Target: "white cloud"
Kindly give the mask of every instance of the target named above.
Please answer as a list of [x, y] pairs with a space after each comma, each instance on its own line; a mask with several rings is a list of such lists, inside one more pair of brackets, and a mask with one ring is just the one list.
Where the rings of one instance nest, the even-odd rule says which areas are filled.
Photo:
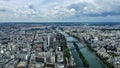
[[[103, 16], [104, 19], [104, 16], [112, 16], [116, 17], [120, 15], [120, 0], [50, 0], [52, 1], [44, 0], [0, 0], [0, 19], [4, 14], [4, 19], [6, 17], [8, 17], [14, 16], [16, 18], [34, 18], [38, 17], [36, 18], [53, 19], [59, 19], [72, 18], [76, 18], [74, 19], [78, 18], [78, 19], [82, 17], [94, 17], [94, 16], [96, 17]], [[5, 15], [7, 14], [3, 12], [5, 11], [9, 11], [6, 13], [9, 15]]]

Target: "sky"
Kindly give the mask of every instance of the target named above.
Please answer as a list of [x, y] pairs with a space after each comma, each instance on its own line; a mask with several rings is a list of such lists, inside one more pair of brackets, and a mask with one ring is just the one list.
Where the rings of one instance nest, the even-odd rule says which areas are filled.
[[0, 0], [0, 22], [120, 22], [120, 0]]

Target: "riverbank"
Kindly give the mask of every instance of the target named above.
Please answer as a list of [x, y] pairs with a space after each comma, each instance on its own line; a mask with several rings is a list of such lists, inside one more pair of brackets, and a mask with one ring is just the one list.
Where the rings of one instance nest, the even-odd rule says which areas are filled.
[[70, 55], [72, 59], [71, 60], [75, 62], [72, 62], [74, 64], [75, 63], [75, 66], [72, 68], [83, 68], [84, 66], [83, 62], [82, 61], [79, 57], [79, 55], [76, 50], [73, 44], [74, 43], [72, 42], [77, 40], [73, 39], [73, 37], [69, 35], [63, 31], [62, 31], [58, 29], [56, 29], [58, 32], [65, 36], [68, 49], [70, 50], [70, 54], [72, 55]]
[[77, 39], [80, 41], [81, 41], [82, 44], [86, 45], [88, 49], [92, 52], [93, 52], [93, 53], [97, 58], [102, 65], [106, 68], [114, 68], [114, 66], [112, 64], [108, 63], [106, 59], [105, 58], [101, 58], [103, 57], [99, 55], [100, 54], [95, 53], [95, 51], [88, 42], [83, 39], [84, 40], [82, 40], [75, 36], [68, 33], [66, 33]]
[[80, 51], [79, 47], [78, 46], [74, 41], [73, 43], [74, 45], [79, 55], [79, 56], [82, 60], [84, 64], [84, 66], [88, 68], [89, 66], [88, 62]]
[[[109, 68], [96, 56], [96, 54], [93, 53], [94, 52], [89, 49], [89, 47], [85, 43], [83, 43], [83, 41], [79, 39], [78, 37], [75, 37], [76, 36], [70, 35], [69, 33], [67, 33], [69, 35], [73, 37], [79, 41], [80, 41], [76, 43], [78, 46], [80, 50], [82, 52], [84, 57], [85, 57], [86, 60], [87, 60], [91, 68], [98, 68], [99, 67], [99, 68]], [[82, 47], [84, 47], [83, 49]], [[81, 48], [82, 48], [82, 49]]]

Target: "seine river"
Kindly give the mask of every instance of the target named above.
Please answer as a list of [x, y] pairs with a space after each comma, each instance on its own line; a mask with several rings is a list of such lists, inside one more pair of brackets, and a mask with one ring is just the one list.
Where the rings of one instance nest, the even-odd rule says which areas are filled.
[[[82, 48], [81, 49], [80, 50], [83, 55], [88, 62], [90, 66], [90, 68], [105, 68], [103, 64], [100, 63], [100, 62], [94, 54], [87, 49], [87, 47], [86, 47], [82, 44], [75, 38], [71, 36], [66, 33], [61, 31], [62, 30], [58, 30], [58, 32], [64, 35], [67, 41], [67, 44], [70, 49], [71, 49], [75, 48], [72, 42], [73, 42], [73, 41], [77, 43], [75, 44], [77, 44], [79, 48]], [[79, 59], [79, 55], [76, 50], [76, 49], [72, 50], [71, 51], [71, 52], [75, 61], [76, 65], [76, 67], [74, 68], [79, 68], [83, 67], [83, 64], [80, 58]], [[82, 47], [83, 47], [85, 48], [83, 48]]]

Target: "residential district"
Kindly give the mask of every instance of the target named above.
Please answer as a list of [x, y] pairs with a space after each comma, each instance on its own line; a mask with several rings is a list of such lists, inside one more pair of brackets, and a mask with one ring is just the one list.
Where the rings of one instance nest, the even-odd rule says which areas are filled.
[[0, 24], [0, 68], [120, 68], [120, 25], [106, 25], [102, 26], [94, 25], [74, 25], [74, 23], [71, 27], [71, 24], [65, 25], [51, 24], [53, 25], [47, 24]]

